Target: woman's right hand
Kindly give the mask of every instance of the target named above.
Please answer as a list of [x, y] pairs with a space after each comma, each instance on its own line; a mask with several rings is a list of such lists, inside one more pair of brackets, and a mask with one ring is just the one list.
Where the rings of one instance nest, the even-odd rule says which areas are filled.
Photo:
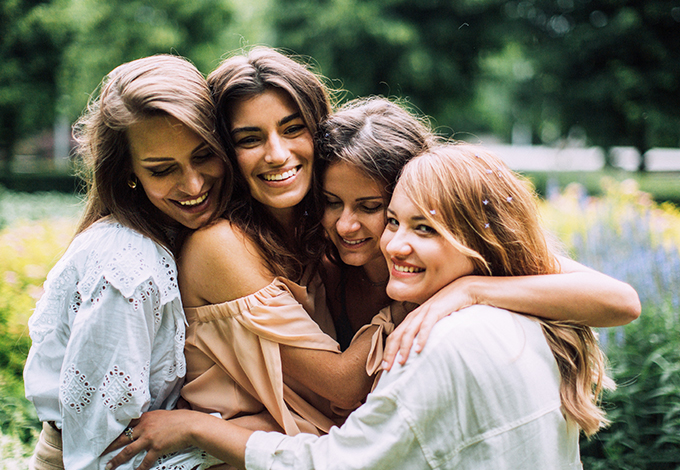
[[386, 371], [390, 370], [395, 361], [402, 365], [407, 361], [412, 347], [415, 341], [415, 352], [420, 353], [425, 345], [433, 327], [438, 321], [454, 312], [475, 304], [476, 301], [468, 288], [470, 282], [474, 276], [464, 276], [447, 285], [425, 302], [408, 314], [398, 327], [388, 336], [383, 356], [382, 369]]
[[150, 468], [159, 457], [169, 452], [183, 449], [193, 444], [187, 423], [191, 423], [201, 413], [189, 410], [157, 410], [144, 413], [132, 428], [131, 438], [124, 434], [120, 436], [107, 448], [106, 452], [125, 446], [122, 451], [107, 464], [106, 469], [112, 469], [128, 461], [141, 452], [146, 450], [147, 454], [139, 468], [144, 469]]

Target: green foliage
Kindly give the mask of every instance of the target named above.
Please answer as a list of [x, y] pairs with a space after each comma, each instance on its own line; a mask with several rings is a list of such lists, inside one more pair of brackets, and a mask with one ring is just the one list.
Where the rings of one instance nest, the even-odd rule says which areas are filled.
[[620, 469], [680, 469], [680, 294], [677, 288], [680, 283], [680, 210], [672, 204], [656, 204], [630, 180], [619, 183], [611, 179], [601, 181], [602, 197], [595, 199], [588, 196], [580, 185], [571, 185], [563, 193], [555, 195], [542, 207], [544, 218], [565, 243], [576, 259], [591, 267], [631, 284], [638, 292], [643, 308], [642, 317], [624, 328], [601, 330], [601, 342], [605, 348], [612, 367], [611, 373], [618, 385], [617, 390], [605, 394], [604, 405], [613, 424], [588, 441], [581, 442], [584, 468], [601, 470]]
[[[27, 326], [28, 319], [42, 292], [42, 285], [48, 272], [63, 252], [73, 234], [76, 217], [46, 218], [33, 222], [24, 217], [11, 220], [11, 226], [0, 230], [0, 436], [0, 452], [4, 465], [15, 460], [18, 469], [25, 465], [26, 458], [32, 451], [33, 443], [39, 432], [39, 424], [34, 407], [24, 397], [22, 377], [23, 368], [30, 345]], [[56, 207], [54, 194], [30, 197], [32, 205], [39, 206], [42, 201], [46, 204], [41, 211], [35, 207], [25, 215], [39, 216], [45, 210]], [[0, 200], [0, 206], [8, 204], [6, 193]], [[11, 195], [9, 199], [14, 199], [18, 195]], [[55, 196], [59, 200], [65, 200], [60, 196]]]
[[54, 121], [54, 112], [57, 99], [56, 78], [59, 68], [59, 50], [64, 44], [65, 37], [52, 29], [42, 21], [40, 11], [44, 2], [37, 0], [14, 0], [0, 2], [0, 92], [0, 165], [20, 137], [52, 126]]
[[535, 71], [531, 80], [526, 81], [519, 95], [528, 105], [521, 110], [525, 119], [533, 123], [534, 129], [540, 129], [549, 113], [564, 135], [575, 125], [585, 128], [588, 136], [597, 145], [608, 147], [614, 145], [633, 145], [642, 153], [652, 147], [674, 147], [680, 144], [680, 93], [680, 37], [677, 33], [680, 22], [680, 3], [663, 0], [605, 0], [571, 1], [534, 0], [526, 2], [508, 2], [506, 11], [519, 27], [528, 27], [523, 44]]
[[22, 220], [36, 221], [53, 218], [62, 218], [73, 219], [78, 217], [84, 207], [78, 197], [70, 194], [55, 192], [20, 193], [6, 190], [0, 186], [0, 230], [15, 222]]
[[618, 384], [618, 389], [605, 395], [603, 403], [612, 422], [610, 427], [596, 435], [592, 440], [582, 442], [582, 455], [585, 468], [601, 470], [610, 469], [680, 469], [680, 328], [677, 308], [672, 308], [669, 301], [661, 308], [645, 308], [639, 320], [625, 327], [625, 335], [619, 335], [618, 341], [610, 341], [607, 352], [612, 368], [612, 373]]
[[405, 0], [378, 0], [367, 2], [356, 0], [330, 0], [316, 3], [303, 0], [279, 2], [275, 5], [274, 15], [279, 44], [315, 59], [325, 75], [338, 79], [341, 86], [351, 92], [349, 97], [375, 94], [390, 95], [406, 98], [425, 113], [434, 116], [445, 134], [462, 131], [488, 129], [475, 113], [468, 112], [475, 96], [475, 79], [479, 72], [478, 55], [480, 51], [496, 50], [511, 36], [511, 30], [505, 29], [500, 20], [500, 0], [452, 2], [440, 0], [416, 2]]

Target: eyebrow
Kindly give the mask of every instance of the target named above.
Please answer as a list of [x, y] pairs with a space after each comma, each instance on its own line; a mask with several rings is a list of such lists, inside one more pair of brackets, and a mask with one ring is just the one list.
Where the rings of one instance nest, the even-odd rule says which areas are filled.
[[[162, 163], [174, 160], [174, 158], [170, 157], [151, 157], [143, 159], [139, 161], [146, 163]], [[205, 142], [203, 142], [198, 145], [192, 150], [191, 155], [193, 156], [202, 151], [211, 147]]]
[[[355, 199], [356, 202], [361, 202], [370, 201], [378, 199], [382, 200], [384, 196], [378, 195], [374, 196], [369, 196]], [[331, 196], [336, 198], [341, 199], [340, 197], [330, 191], [325, 190], [321, 190], [324, 195]]]
[[[415, 222], [422, 221], [426, 221], [427, 219], [426, 217], [421, 215], [416, 215], [418, 216], [414, 216], [409, 219], [411, 221], [417, 221]], [[394, 211], [388, 207], [386, 211], [388, 213], [394, 216], [398, 216], [397, 215]]]
[[[301, 114], [299, 111], [288, 116], [286, 116], [277, 122], [277, 126], [282, 126], [296, 119], [301, 118]], [[242, 132], [256, 132], [260, 130], [260, 128], [255, 126], [245, 126], [243, 127], [235, 128], [230, 131], [231, 135]]]

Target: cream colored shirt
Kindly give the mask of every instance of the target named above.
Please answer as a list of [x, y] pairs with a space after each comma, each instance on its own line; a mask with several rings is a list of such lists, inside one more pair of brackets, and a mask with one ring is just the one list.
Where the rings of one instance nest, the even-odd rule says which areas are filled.
[[328, 435], [319, 437], [307, 434], [293, 436], [257, 431], [248, 440], [246, 451], [246, 467], [250, 470], [406, 469], [442, 469], [471, 470], [582, 469], [579, 454], [579, 432], [575, 424], [567, 421], [562, 414], [559, 393], [560, 378], [556, 363], [538, 323], [527, 317], [487, 306], [473, 306], [441, 320], [435, 327], [423, 351], [419, 354], [412, 352], [405, 366], [395, 365], [390, 372], [384, 374], [364, 405], [352, 413], [342, 427], [332, 429]]

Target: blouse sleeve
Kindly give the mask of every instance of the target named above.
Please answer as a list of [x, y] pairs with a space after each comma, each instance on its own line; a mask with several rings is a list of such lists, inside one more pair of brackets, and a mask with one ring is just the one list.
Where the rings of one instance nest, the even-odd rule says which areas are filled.
[[[143, 412], [148, 410], [152, 400], [149, 389], [151, 357], [156, 353], [152, 348], [159, 329], [164, 327], [163, 318], [172, 319], [172, 314], [166, 311], [176, 307], [171, 303], [159, 308], [161, 299], [158, 287], [150, 280], [138, 287], [131, 297], [126, 297], [103, 277], [91, 297], [83, 300], [79, 312], [74, 321], [60, 376], [60, 403], [62, 410], [62, 430], [65, 469], [103, 469], [110, 458], [100, 456], [106, 447], [123, 432], [131, 419], [140, 417]], [[163, 468], [170, 469], [206, 468], [218, 462], [197, 448], [164, 457]], [[141, 463], [143, 455], [119, 468], [132, 469]], [[167, 387], [175, 387], [175, 382], [170, 372], [167, 378]], [[170, 394], [161, 392], [162, 396]]]
[[[408, 312], [408, 307], [406, 303], [402, 302], [393, 302], [392, 304], [384, 308], [377, 314], [373, 318], [370, 324], [365, 325], [359, 329], [352, 339], [352, 343], [367, 329], [373, 326], [378, 326], [371, 339], [371, 345], [367, 359], [366, 366], [366, 371], [367, 375], [372, 376], [378, 372], [383, 361], [384, 345], [384, 339], [392, 333], [397, 325], [402, 321]], [[377, 375], [374, 385], [375, 386], [379, 377]]]

